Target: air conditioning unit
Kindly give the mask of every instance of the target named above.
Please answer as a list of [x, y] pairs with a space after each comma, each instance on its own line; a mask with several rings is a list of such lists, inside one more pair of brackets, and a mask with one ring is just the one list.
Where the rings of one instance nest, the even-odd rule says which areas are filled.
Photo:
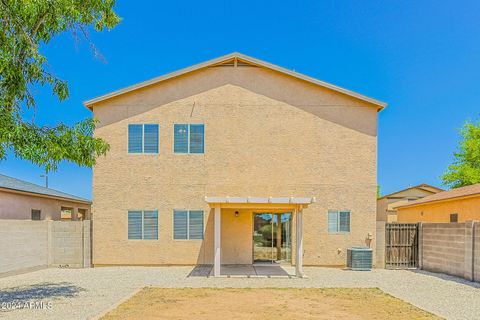
[[355, 270], [368, 271], [372, 269], [373, 262], [372, 253], [372, 249], [367, 247], [353, 247], [347, 249], [347, 267], [351, 269], [351, 270]]

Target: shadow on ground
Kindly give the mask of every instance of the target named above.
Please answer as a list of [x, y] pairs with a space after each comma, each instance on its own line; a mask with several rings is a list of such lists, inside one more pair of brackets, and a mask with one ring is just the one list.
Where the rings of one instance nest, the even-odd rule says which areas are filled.
[[18, 301], [26, 302], [27, 301], [49, 299], [57, 298], [61, 297], [66, 298], [74, 297], [86, 289], [73, 285], [69, 282], [49, 283], [46, 282], [28, 286], [14, 287], [0, 290], [0, 301], [3, 303]]
[[[289, 274], [281, 265], [275, 264], [270, 264], [266, 265], [222, 265], [220, 271], [221, 276], [230, 277], [284, 277], [289, 278], [293, 277], [293, 274]], [[208, 277], [213, 276], [213, 265], [196, 265], [192, 270], [187, 277]]]
[[432, 272], [418, 269], [411, 269], [410, 272], [422, 274], [423, 275], [435, 277], [444, 280], [450, 281], [469, 286], [475, 288], [480, 288], [480, 283], [476, 282], [469, 281], [465, 279], [455, 276], [439, 273]]

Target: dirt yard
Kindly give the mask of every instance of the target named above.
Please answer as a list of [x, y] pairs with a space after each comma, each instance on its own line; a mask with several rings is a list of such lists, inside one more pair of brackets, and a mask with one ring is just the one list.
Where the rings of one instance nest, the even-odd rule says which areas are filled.
[[385, 293], [379, 289], [340, 288], [324, 289], [263, 289], [259, 288], [251, 289], [213, 289], [209, 288], [189, 289], [177, 289], [145, 288], [129, 300], [107, 314], [103, 319], [250, 319], [372, 319], [441, 319], [434, 315]]

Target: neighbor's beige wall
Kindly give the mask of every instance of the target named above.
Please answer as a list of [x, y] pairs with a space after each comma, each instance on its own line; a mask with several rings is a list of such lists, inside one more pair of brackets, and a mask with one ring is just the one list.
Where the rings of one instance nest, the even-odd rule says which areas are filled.
[[377, 200], [377, 221], [395, 222], [398, 220], [397, 215], [397, 210], [388, 210], [389, 205], [393, 204], [397, 202], [404, 202], [409, 200], [407, 199], [417, 199], [425, 197], [431, 195], [435, 193], [433, 188], [431, 192], [418, 188], [412, 188], [391, 195], [387, 197], [383, 197]]
[[60, 215], [61, 207], [68, 207], [85, 209], [90, 213], [90, 205], [48, 198], [27, 195], [15, 193], [0, 191], [0, 219], [24, 219], [31, 220], [31, 209], [41, 210], [41, 220], [60, 220]]
[[464, 222], [470, 220], [480, 220], [480, 196], [463, 198], [447, 201], [427, 203], [412, 207], [398, 208], [398, 221], [404, 223], [429, 222], [450, 222], [450, 214], [454, 213], [458, 213], [458, 222]]
[[[204, 196], [314, 196], [318, 201], [304, 211], [304, 265], [344, 265], [346, 257], [346, 248], [353, 245], [365, 245], [368, 233], [375, 234], [376, 194], [377, 108], [365, 102], [271, 71], [254, 67], [217, 67], [199, 71], [94, 105], [94, 115], [100, 122], [94, 136], [107, 139], [111, 148], [106, 157], [101, 157], [94, 169], [93, 186], [93, 242], [93, 264], [180, 264], [212, 263], [213, 247], [213, 225], [212, 212], [204, 200]], [[251, 261], [251, 221], [243, 217], [238, 221], [230, 221], [228, 214], [223, 213], [223, 262], [241, 263]], [[172, 233], [172, 213], [175, 208], [200, 209], [205, 211], [205, 241], [174, 241]], [[127, 153], [127, 127], [129, 123], [160, 123], [160, 153], [156, 155], [131, 155]], [[159, 209], [159, 241], [135, 241], [127, 239], [127, 209]], [[180, 155], [173, 153], [173, 123], [205, 123], [205, 154]], [[327, 233], [327, 209], [351, 209], [351, 233], [334, 235]]]

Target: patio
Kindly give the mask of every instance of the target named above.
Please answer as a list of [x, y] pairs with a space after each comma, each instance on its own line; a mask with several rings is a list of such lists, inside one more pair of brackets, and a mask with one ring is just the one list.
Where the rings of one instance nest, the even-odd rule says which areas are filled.
[[[295, 277], [295, 267], [289, 265], [275, 264], [267, 264], [239, 265], [222, 265], [220, 269], [220, 273], [219, 277], [234, 278], [254, 278], [258, 277], [265, 278], [291, 278]], [[188, 277], [213, 277], [214, 275], [213, 265], [201, 265], [193, 268]]]

